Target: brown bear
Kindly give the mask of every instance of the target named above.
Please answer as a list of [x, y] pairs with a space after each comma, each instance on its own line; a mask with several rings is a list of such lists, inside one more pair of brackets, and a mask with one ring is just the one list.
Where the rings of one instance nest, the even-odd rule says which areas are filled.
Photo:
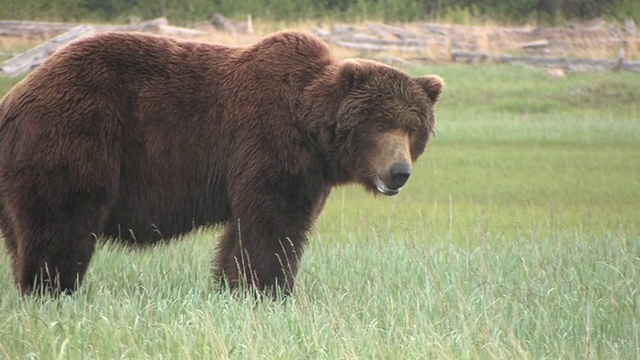
[[434, 129], [434, 107], [444, 83], [438, 76], [412, 77], [392, 67], [368, 60], [336, 60], [321, 39], [299, 32], [278, 32], [248, 47], [232, 47], [132, 33], [107, 33], [79, 40], [58, 51], [7, 94], [0, 104], [0, 227], [11, 259], [14, 277], [21, 293], [72, 293], [82, 281], [100, 236], [137, 244], [151, 244], [183, 234], [202, 226], [225, 225], [213, 266], [214, 277], [231, 289], [257, 289], [260, 294], [290, 293], [309, 231], [334, 186], [356, 181], [372, 192], [395, 196], [406, 183], [413, 163], [423, 152]]

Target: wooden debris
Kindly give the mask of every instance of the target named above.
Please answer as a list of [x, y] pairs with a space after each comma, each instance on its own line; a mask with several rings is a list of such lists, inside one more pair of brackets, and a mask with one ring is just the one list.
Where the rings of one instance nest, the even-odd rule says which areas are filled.
[[253, 26], [252, 18], [251, 14], [247, 15], [246, 21], [237, 21], [229, 20], [219, 13], [215, 13], [210, 20], [210, 24], [211, 23], [215, 29], [228, 33], [240, 33], [253, 34], [254, 31]]
[[12, 36], [26, 38], [45, 38], [69, 30], [78, 25], [76, 24], [53, 22], [18, 21], [10, 20], [0, 20], [0, 36]]
[[518, 46], [524, 49], [537, 49], [541, 48], [546, 47], [549, 45], [549, 41], [545, 39], [541, 39], [543, 40], [537, 40], [521, 44]]
[[392, 48], [388, 45], [379, 45], [374, 43], [366, 42], [344, 41], [335, 41], [334, 44], [341, 47], [354, 50], [369, 52], [390, 52], [394, 51], [401, 52], [419, 52], [422, 50], [420, 48], [409, 46], [399, 46], [395, 48]]
[[[524, 27], [520, 28], [493, 26], [474, 26], [421, 23], [405, 24], [398, 26], [370, 22], [360, 26], [335, 26], [331, 32], [324, 29], [313, 29], [313, 33], [337, 46], [366, 53], [387, 54], [409, 53], [414, 54], [413, 59], [426, 58], [430, 61], [434, 59], [475, 62], [480, 61], [497, 61], [504, 62], [521, 61], [533, 64], [561, 66], [571, 70], [606, 69], [610, 70], [615, 68], [636, 71], [636, 65], [632, 62], [619, 58], [614, 60], [613, 55], [623, 48], [627, 51], [627, 58], [635, 58], [638, 54], [637, 49], [640, 48], [640, 38], [635, 30], [635, 23], [628, 21], [622, 26], [615, 23], [608, 23], [601, 19], [597, 19], [591, 22], [571, 24], [563, 28]], [[593, 61], [589, 60], [599, 56], [606, 58]]]
[[[337, 25], [330, 29], [320, 28], [309, 30], [313, 33], [336, 46], [358, 52], [363, 56], [372, 57], [387, 56], [396, 63], [400, 63], [397, 56], [412, 62], [455, 61], [475, 62], [484, 61], [513, 62], [518, 61], [538, 65], [559, 67], [567, 70], [612, 69], [637, 71], [636, 62], [627, 60], [639, 57], [640, 39], [634, 20], [627, 20], [623, 24], [609, 23], [600, 18], [590, 22], [569, 24], [563, 28], [479, 26], [440, 24], [422, 22], [393, 25], [371, 22], [360, 25]], [[45, 38], [77, 28], [76, 24], [0, 20], [0, 36], [40, 37]], [[159, 18], [147, 22], [135, 21], [128, 25], [91, 25], [95, 32], [114, 31], [137, 31], [184, 37], [206, 35], [201, 31], [171, 26], [165, 18]], [[230, 20], [219, 14], [214, 14], [210, 21], [217, 30], [235, 34], [253, 33], [251, 14], [244, 20]], [[1, 66], [6, 73], [18, 68], [15, 64], [21, 58], [17, 57]], [[47, 55], [43, 50], [39, 50], [42, 55], [34, 56], [22, 68], [28, 70], [38, 65], [35, 59]], [[613, 57], [621, 52], [626, 55]]]
[[24, 53], [18, 55], [4, 62], [0, 68], [5, 74], [12, 76], [20, 75], [30, 71], [39, 65], [51, 55], [54, 51], [73, 40], [93, 34], [95, 30], [94, 26], [84, 25], [79, 25], [60, 35]]
[[[78, 24], [51, 22], [19, 21], [7, 20], [0, 20], [0, 36], [11, 36], [31, 38], [43, 38], [62, 33], [83, 24]], [[145, 22], [133, 21], [128, 25], [85, 24], [94, 28], [96, 32], [115, 31], [135, 31], [159, 33], [175, 33], [181, 35], [202, 35], [202, 33], [196, 30], [169, 26], [166, 18], [161, 17]]]
[[[153, 20], [145, 22], [140, 22], [134, 21], [129, 25], [77, 25], [69, 27], [69, 24], [55, 23], [48, 23], [0, 21], [0, 27], [4, 24], [14, 29], [22, 29], [19, 36], [32, 36], [24, 34], [43, 34], [49, 31], [59, 31], [67, 29], [67, 31], [32, 49], [24, 53], [17, 55], [3, 63], [0, 67], [2, 73], [12, 76], [17, 76], [30, 71], [42, 63], [50, 55], [56, 50], [66, 44], [75, 39], [91, 35], [97, 33], [111, 31], [127, 31], [148, 32], [167, 35], [182, 36], [200, 36], [204, 33], [198, 30], [177, 27], [168, 25], [168, 20], [165, 18], [158, 18]], [[38, 24], [43, 24], [39, 28]], [[33, 29], [41, 29], [37, 31]]]
[[117, 31], [130, 32], [147, 32], [159, 34], [162, 33], [164, 28], [171, 28], [168, 24], [168, 20], [164, 17], [160, 17], [149, 21], [143, 22], [134, 22], [129, 25], [94, 25], [97, 32]]
[[609, 60], [595, 59], [582, 59], [566, 58], [516, 56], [506, 55], [490, 56], [486, 54], [476, 53], [452, 52], [452, 61], [461, 61], [490, 60], [502, 63], [525, 63], [535, 65], [551, 66], [571, 70], [595, 69], [596, 70], [613, 70], [617, 68], [629, 71], [640, 72], [640, 61]]
[[159, 33], [165, 35], [173, 36], [188, 37], [193, 37], [202, 36], [206, 34], [201, 31], [193, 29], [186, 28], [167, 25], [159, 27]]
[[420, 35], [413, 31], [397, 27], [379, 23], [365, 23], [366, 27], [372, 32], [378, 36], [386, 36], [391, 35], [397, 38], [410, 41], [415, 39]]
[[226, 19], [223, 15], [219, 13], [215, 13], [210, 20], [211, 23], [217, 30], [229, 33], [233, 33], [235, 31], [230, 21]]

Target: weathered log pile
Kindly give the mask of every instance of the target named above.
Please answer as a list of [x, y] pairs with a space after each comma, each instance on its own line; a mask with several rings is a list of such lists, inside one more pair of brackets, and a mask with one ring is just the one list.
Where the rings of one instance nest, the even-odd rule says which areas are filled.
[[[640, 57], [640, 36], [633, 21], [628, 19], [623, 25], [597, 20], [589, 23], [573, 24], [559, 28], [528, 27], [470, 26], [429, 23], [422, 22], [393, 25], [369, 22], [359, 25], [337, 25], [330, 28], [316, 28], [309, 30], [335, 46], [360, 56], [398, 64], [422, 63], [437, 61], [472, 62], [492, 61], [499, 62], [520, 62], [575, 71], [608, 70], [619, 70], [640, 71], [640, 61], [632, 60]], [[76, 38], [104, 31], [141, 31], [179, 37], [204, 36], [223, 33], [230, 34], [254, 34], [250, 15], [245, 21], [231, 21], [216, 13], [207, 28], [193, 29], [170, 26], [164, 17], [143, 23], [134, 19], [129, 25], [85, 25], [62, 23], [0, 20], [0, 36], [49, 40], [23, 54], [19, 54], [0, 65], [0, 72], [9, 75], [18, 75], [29, 71], [37, 66], [54, 51], [63, 45]]]
[[4, 20], [0, 20], [0, 36], [11, 36], [27, 38], [38, 38], [43, 39], [51, 37], [53, 35], [69, 30], [78, 25], [69, 23], [47, 22], [24, 21]]
[[[414, 23], [397, 26], [375, 23], [366, 23], [362, 26], [337, 26], [330, 30], [316, 28], [312, 31], [334, 45], [359, 52], [361, 56], [376, 57], [399, 62], [448, 60], [470, 62], [483, 61], [516, 62], [562, 67], [572, 70], [592, 70], [621, 69], [640, 71], [640, 62], [628, 60], [640, 55], [640, 37], [632, 20], [626, 21], [624, 26], [598, 20], [587, 24], [574, 24], [561, 28], [515, 28], [492, 26], [469, 26], [426, 23]], [[395, 53], [397, 57], [388, 57]]]
[[62, 23], [18, 21], [10, 21], [0, 20], [0, 36], [8, 36], [28, 38], [47, 38], [54, 34], [60, 34], [22, 54], [18, 54], [0, 65], [1, 73], [12, 76], [20, 75], [30, 71], [42, 63], [51, 54], [59, 48], [73, 40], [100, 32], [113, 31], [134, 31], [155, 33], [176, 36], [198, 36], [203, 34], [197, 30], [170, 26], [166, 18], [159, 18], [151, 21], [141, 22], [133, 20], [130, 25], [82, 25]]
[[230, 34], [239, 33], [249, 34], [253, 34], [254, 32], [252, 20], [252, 16], [249, 14], [245, 20], [230, 20], [226, 18], [220, 13], [215, 13], [210, 20], [211, 25], [217, 30]]
[[79, 25], [72, 28], [60, 35], [24, 53], [15, 56], [2, 64], [1, 68], [2, 72], [8, 75], [19, 75], [30, 71], [43, 62], [52, 53], [57, 49], [72, 40], [93, 34], [95, 30], [93, 27], [85, 25]]

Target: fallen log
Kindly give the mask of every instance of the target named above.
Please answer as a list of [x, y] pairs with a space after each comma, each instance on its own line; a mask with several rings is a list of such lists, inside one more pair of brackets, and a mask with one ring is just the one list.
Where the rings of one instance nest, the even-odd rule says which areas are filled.
[[473, 61], [491, 61], [503, 63], [513, 63], [517, 62], [535, 65], [542, 65], [570, 69], [568, 70], [584, 68], [588, 69], [623, 70], [636, 72], [640, 72], [640, 61], [630, 61], [618, 59], [614, 60], [598, 59], [581, 59], [545, 57], [530, 57], [505, 55], [491, 56], [486, 54], [463, 52], [456, 51], [451, 53], [452, 61], [462, 60]]
[[537, 49], [546, 47], [549, 45], [549, 41], [545, 39], [541, 39], [543, 40], [538, 40], [527, 42], [528, 43], [519, 44], [519, 48], [520, 47], [524, 49]]
[[429, 32], [443, 36], [448, 36], [452, 30], [452, 27], [448, 27], [443, 25], [438, 24], [426, 23], [422, 23], [421, 26], [424, 30]]
[[17, 55], [3, 63], [0, 67], [3, 73], [12, 76], [20, 75], [28, 72], [39, 65], [55, 51], [73, 40], [93, 34], [95, 30], [93, 26], [83, 25], [79, 25], [64, 33], [24, 53]]
[[425, 45], [429, 42], [425, 41], [421, 42], [414, 39], [396, 40], [390, 40], [377, 38], [370, 35], [358, 33], [354, 33], [347, 36], [342, 36], [339, 38], [333, 40], [329, 38], [329, 41], [333, 41], [335, 43], [342, 42], [364, 44], [376, 45], [383, 46], [390, 46], [407, 47]]
[[215, 13], [210, 20], [210, 22], [217, 30], [225, 32], [230, 34], [234, 33], [238, 33], [253, 34], [254, 32], [251, 13], [247, 15], [246, 21], [235, 21], [227, 19], [223, 15], [219, 13]]
[[372, 32], [380, 36], [385, 37], [390, 35], [400, 39], [406, 40], [408, 39], [413, 40], [417, 38], [419, 34], [413, 31], [385, 24], [377, 23], [366, 23], [365, 26]]
[[372, 52], [391, 52], [395, 51], [400, 52], [409, 52], [413, 53], [422, 51], [422, 49], [418, 47], [408, 46], [398, 46], [380, 45], [369, 43], [361, 43], [345, 41], [339, 41], [332, 41], [332, 43], [338, 46], [353, 50]]
[[11, 36], [27, 38], [42, 38], [57, 34], [69, 30], [78, 25], [69, 23], [51, 22], [24, 21], [8, 20], [0, 20], [0, 36]]
[[[11, 36], [31, 38], [44, 38], [67, 31], [75, 27], [79, 26], [79, 24], [52, 22], [22, 21], [6, 20], [0, 20], [0, 36]], [[144, 22], [134, 22], [127, 25], [87, 24], [93, 26], [96, 32], [115, 31], [149, 32], [180, 36], [199, 36], [204, 34], [198, 30], [179, 27], [169, 25], [166, 18], [162, 17]]]
[[[0, 69], [5, 75], [16, 76], [26, 73], [38, 66], [50, 55], [59, 48], [73, 40], [79, 38], [102, 32], [113, 31], [131, 31], [148, 32], [160, 34], [180, 36], [199, 36], [204, 33], [198, 30], [169, 26], [166, 18], [158, 18], [153, 20], [129, 25], [79, 25], [74, 27], [60, 35], [24, 53], [17, 55], [0, 65]], [[60, 23], [45, 23], [45, 28], [51, 24], [62, 24]], [[31, 25], [35, 26], [39, 23], [32, 22]]]
[[192, 29], [168, 25], [164, 25], [159, 27], [159, 33], [164, 35], [177, 36], [185, 37], [186, 36], [201, 36], [205, 34], [205, 33], [199, 30]]
[[162, 27], [168, 26], [168, 21], [165, 17], [161, 17], [149, 21], [130, 24], [131, 25], [93, 25], [97, 31], [101, 32], [112, 31], [139, 32], [144, 32], [159, 33]]
[[233, 33], [235, 30], [233, 26], [229, 20], [221, 14], [219, 13], [215, 13], [210, 20], [211, 23], [214, 27], [217, 30], [229, 33]]

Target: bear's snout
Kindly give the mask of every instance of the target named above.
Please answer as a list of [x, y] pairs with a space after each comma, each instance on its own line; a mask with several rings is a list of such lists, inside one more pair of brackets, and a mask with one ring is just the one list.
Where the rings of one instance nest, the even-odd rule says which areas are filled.
[[380, 136], [378, 140], [376, 152], [377, 156], [373, 162], [376, 175], [373, 183], [378, 191], [386, 195], [396, 195], [409, 179], [411, 172], [410, 141], [408, 136], [405, 132], [396, 130], [388, 132]]
[[391, 179], [390, 187], [393, 189], [398, 189], [405, 185], [411, 173], [411, 170], [409, 166], [405, 164], [394, 164], [390, 170], [390, 181]]
[[411, 171], [410, 165], [406, 163], [396, 163], [389, 168], [389, 170], [382, 174], [377, 176], [375, 180], [375, 186], [380, 193], [390, 196], [397, 195], [406, 183], [410, 175]]

